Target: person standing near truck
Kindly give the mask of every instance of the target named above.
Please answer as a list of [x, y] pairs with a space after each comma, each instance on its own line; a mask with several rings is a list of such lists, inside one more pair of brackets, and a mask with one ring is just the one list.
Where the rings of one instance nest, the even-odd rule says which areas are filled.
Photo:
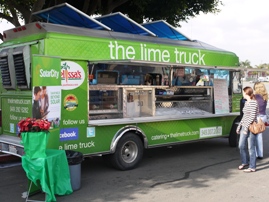
[[[255, 97], [258, 104], [259, 110], [258, 118], [262, 118], [261, 119], [264, 123], [267, 122], [266, 110], [268, 98], [268, 94], [265, 86], [264, 83], [260, 82], [256, 82], [254, 85], [254, 87]], [[256, 153], [257, 159], [262, 159], [263, 157], [263, 135], [264, 134], [260, 133], [256, 135]]]
[[243, 109], [243, 116], [236, 130], [236, 134], [240, 134], [239, 143], [238, 147], [239, 147], [241, 159], [241, 164], [238, 168], [239, 170], [243, 170], [244, 168], [244, 172], [255, 172], [256, 170], [256, 156], [255, 152], [256, 140], [256, 135], [252, 134], [249, 130], [249, 127], [252, 122], [257, 120], [258, 110], [258, 105], [255, 99], [254, 92], [253, 94], [253, 89], [248, 86], [243, 89], [243, 95], [246, 100], [245, 105]]
[[242, 119], [243, 115], [243, 109], [245, 105], [246, 100], [247, 101], [243, 96], [240, 100], [240, 121]]

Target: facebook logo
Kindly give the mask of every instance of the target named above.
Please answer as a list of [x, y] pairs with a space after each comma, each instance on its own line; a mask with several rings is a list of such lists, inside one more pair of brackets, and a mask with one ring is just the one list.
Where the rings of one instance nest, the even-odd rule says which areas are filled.
[[78, 128], [62, 128], [60, 131], [60, 141], [75, 140], [79, 139], [78, 138]]

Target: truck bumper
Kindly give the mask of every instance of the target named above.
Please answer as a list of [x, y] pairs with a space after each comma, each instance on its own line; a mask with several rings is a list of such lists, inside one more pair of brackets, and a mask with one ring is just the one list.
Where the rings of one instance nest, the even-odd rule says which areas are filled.
[[21, 157], [23, 154], [24, 156], [24, 149], [20, 142], [21, 141], [19, 137], [17, 137], [6, 135], [0, 135], [0, 152], [1, 152], [5, 153], [10, 154]]

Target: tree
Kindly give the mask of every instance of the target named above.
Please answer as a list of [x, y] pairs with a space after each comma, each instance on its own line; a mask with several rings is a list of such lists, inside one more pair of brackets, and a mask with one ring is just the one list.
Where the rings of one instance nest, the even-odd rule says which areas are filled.
[[[0, 0], [0, 19], [5, 19], [16, 27], [21, 25], [21, 21], [25, 24], [34, 21], [32, 13], [46, 8], [66, 2], [89, 15], [98, 14], [103, 15], [119, 11], [127, 15], [136, 22], [141, 23], [144, 21], [165, 20], [172, 25], [176, 26], [180, 26], [180, 21], [185, 21], [187, 22], [190, 17], [194, 17], [200, 14], [200, 12], [207, 13], [217, 13], [221, 11], [217, 7], [223, 4], [221, 0], [157, 0], [159, 1], [153, 0], [85, 0], [83, 1], [79, 0], [75, 1], [71, 0]], [[2, 33], [0, 36], [3, 39]]]
[[[255, 67], [252, 67], [250, 61], [248, 60], [244, 61], [241, 61], [240, 63], [240, 67], [249, 68], [254, 68], [252, 69], [254, 70], [250, 71], [246, 69], [244, 72], [244, 74], [245, 76], [243, 77], [247, 77], [249, 73], [247, 72], [250, 72], [252, 76], [255, 75], [256, 75], [256, 77], [262, 76], [266, 76], [269, 72], [268, 69], [269, 71], [269, 64], [263, 63], [265, 64], [255, 65]], [[256, 68], [256, 72], [255, 70]]]
[[261, 69], [269, 69], [269, 64], [263, 63], [265, 64], [256, 65], [256, 68]]
[[267, 69], [268, 71], [269, 68], [269, 64], [263, 63], [265, 64], [256, 65], [257, 70], [258, 69], [261, 69], [265, 71], [260, 71], [258, 75], [261, 76], [266, 76], [268, 73]]
[[251, 64], [252, 63], [248, 60], [244, 61], [241, 61], [240, 63], [240, 67], [248, 68], [252, 68]]
[[165, 20], [170, 24], [174, 26], [180, 26], [180, 21], [185, 21], [187, 22], [190, 17], [194, 17], [200, 14], [200, 12], [207, 13], [217, 13], [221, 11], [218, 8], [219, 5], [223, 5], [222, 1], [216, 0], [168, 0], [170, 1], [164, 0], [133, 0], [126, 3], [114, 9], [114, 11], [120, 11], [124, 13], [128, 14], [129, 17], [137, 22], [142, 23], [143, 21]]
[[[240, 67], [247, 68], [252, 68], [251, 64], [249, 60], [245, 60], [247, 61], [242, 61], [239, 63]], [[248, 76], [248, 70], [246, 69], [247, 70], [242, 71], [244, 70], [241, 71], [241, 75], [244, 75], [244, 78], [247, 78]]]

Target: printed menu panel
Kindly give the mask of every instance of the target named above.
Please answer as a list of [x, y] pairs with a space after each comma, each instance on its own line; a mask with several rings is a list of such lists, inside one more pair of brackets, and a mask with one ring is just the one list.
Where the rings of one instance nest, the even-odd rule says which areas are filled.
[[224, 79], [214, 79], [214, 98], [215, 114], [222, 114], [229, 113], [229, 103], [228, 88], [227, 81]]

